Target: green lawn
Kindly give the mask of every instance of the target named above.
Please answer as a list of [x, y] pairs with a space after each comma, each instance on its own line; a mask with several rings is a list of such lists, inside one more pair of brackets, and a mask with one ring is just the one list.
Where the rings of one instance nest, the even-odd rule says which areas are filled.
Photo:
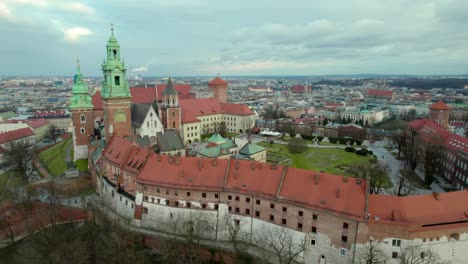
[[280, 144], [270, 144], [266, 142], [257, 143], [267, 149], [267, 159], [271, 154], [275, 157], [282, 157], [287, 160], [281, 163], [293, 167], [317, 171], [324, 171], [328, 173], [343, 175], [351, 175], [347, 170], [350, 165], [362, 163], [368, 164], [372, 156], [370, 155], [362, 156], [344, 151], [344, 149], [320, 148], [308, 148], [307, 151], [301, 154], [290, 154], [286, 145]]
[[8, 177], [11, 172], [11, 170], [0, 175], [0, 192], [4, 190], [5, 188], [5, 192], [3, 194], [0, 198], [0, 200], [4, 200], [10, 198], [11, 193], [7, 190], [12, 190], [18, 187], [26, 185], [27, 183], [23, 178], [18, 175], [14, 173], [10, 176], [10, 180], [7, 186], [7, 181]]
[[75, 165], [76, 165], [78, 170], [81, 172], [88, 172], [88, 159], [82, 159], [75, 161]]
[[52, 147], [42, 152], [38, 156], [39, 158], [46, 167], [50, 174], [55, 177], [60, 175], [65, 172], [67, 167], [64, 159], [66, 147], [67, 145], [72, 143], [70, 139], [68, 139], [56, 144]]

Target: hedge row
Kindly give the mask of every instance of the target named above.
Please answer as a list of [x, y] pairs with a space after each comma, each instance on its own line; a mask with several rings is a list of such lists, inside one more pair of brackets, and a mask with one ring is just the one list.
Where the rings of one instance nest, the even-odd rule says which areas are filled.
[[356, 144], [357, 146], [361, 146], [363, 142], [362, 140], [349, 138], [340, 138], [330, 137], [329, 139], [330, 143], [336, 144], [337, 143], [345, 145], [349, 140], [349, 144], [352, 145]]

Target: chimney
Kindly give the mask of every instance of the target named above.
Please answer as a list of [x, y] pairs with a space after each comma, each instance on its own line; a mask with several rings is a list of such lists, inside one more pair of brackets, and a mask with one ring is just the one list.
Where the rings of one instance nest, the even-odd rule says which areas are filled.
[[318, 184], [320, 179], [320, 173], [319, 175], [318, 173], [314, 175], [314, 180], [315, 184]]

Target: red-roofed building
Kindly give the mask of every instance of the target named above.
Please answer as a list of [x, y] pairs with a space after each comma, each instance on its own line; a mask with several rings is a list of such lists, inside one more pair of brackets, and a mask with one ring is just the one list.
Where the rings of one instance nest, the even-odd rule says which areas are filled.
[[198, 142], [203, 134], [212, 133], [219, 129], [222, 122], [225, 122], [226, 131], [236, 133], [241, 133], [253, 127], [254, 127], [255, 113], [244, 104], [224, 103], [214, 98], [201, 98], [197, 99], [179, 100], [182, 113], [182, 136], [185, 143]]
[[26, 127], [28, 128], [23, 128], [6, 132], [4, 133], [0, 133], [0, 147], [2, 147], [6, 149], [8, 149], [11, 143], [15, 143], [24, 142], [32, 145], [35, 141], [35, 135], [33, 131], [30, 127]]
[[468, 139], [452, 133], [440, 124], [430, 119], [420, 119], [408, 123], [408, 145], [410, 150], [407, 154], [412, 162], [412, 166], [416, 167], [425, 173], [427, 182], [431, 182], [433, 173], [442, 176], [450, 182], [457, 189], [465, 190], [468, 186]]
[[[129, 88], [132, 96], [132, 103], [142, 103], [146, 104], [148, 103], [152, 103], [156, 101], [161, 102], [163, 97], [162, 93], [166, 88], [166, 84], [159, 84], [152, 86], [136, 86]], [[175, 88], [179, 95], [179, 100], [184, 99], [191, 99], [195, 98], [195, 94], [191, 92], [191, 84], [174, 84], [174, 88]]]
[[291, 90], [292, 93], [312, 93], [312, 86], [308, 85], [294, 85]]
[[[126, 146], [124, 140], [114, 137], [104, 151], [103, 162], [96, 165], [102, 168], [103, 186], [99, 190], [104, 200], [118, 214], [132, 219], [132, 223], [143, 228], [172, 233], [178, 222], [193, 219], [210, 228], [200, 234], [205, 239], [228, 241], [225, 220], [235, 221], [247, 238], [260, 236], [266, 232], [275, 232], [279, 227], [285, 234], [301, 239], [305, 236], [313, 243], [327, 242], [316, 248], [317, 252], [308, 253], [307, 259], [319, 259], [323, 257], [336, 263], [350, 263], [353, 257], [352, 248], [363, 247], [371, 237], [391, 254], [395, 243], [395, 239], [412, 243], [416, 241], [428, 241], [438, 236], [440, 240], [432, 249], [443, 250], [448, 246], [468, 244], [463, 238], [468, 232], [468, 214], [465, 204], [461, 202], [468, 199], [468, 191], [403, 197], [369, 194], [365, 180], [331, 174], [245, 160], [231, 160], [149, 154], [146, 150], [134, 145]], [[457, 261], [465, 257], [461, 252], [445, 259]], [[303, 255], [296, 260], [302, 263]]]
[[392, 90], [384, 90], [372, 89], [368, 89], [367, 92], [367, 98], [370, 98], [378, 100], [387, 100], [392, 101], [393, 99], [394, 94]]

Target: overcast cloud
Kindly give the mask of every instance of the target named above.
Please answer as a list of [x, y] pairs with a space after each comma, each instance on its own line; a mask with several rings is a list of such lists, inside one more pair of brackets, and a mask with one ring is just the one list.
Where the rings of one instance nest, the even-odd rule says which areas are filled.
[[110, 23], [114, 24], [115, 34], [121, 45], [121, 52], [127, 64], [134, 73], [156, 76], [231, 75], [302, 75], [368, 73], [409, 74], [468, 74], [468, 1], [464, 0], [330, 0], [324, 1], [306, 0], [302, 1], [240, 0], [231, 1], [199, 0], [154, 0], [127, 1], [115, 0], [83, 1], [49, 0], [0, 0], [0, 34], [2, 38], [0, 45], [0, 75], [74, 75], [76, 56], [80, 57], [82, 69], [86, 75], [100, 76], [100, 65], [105, 55], [105, 45], [110, 33]]

